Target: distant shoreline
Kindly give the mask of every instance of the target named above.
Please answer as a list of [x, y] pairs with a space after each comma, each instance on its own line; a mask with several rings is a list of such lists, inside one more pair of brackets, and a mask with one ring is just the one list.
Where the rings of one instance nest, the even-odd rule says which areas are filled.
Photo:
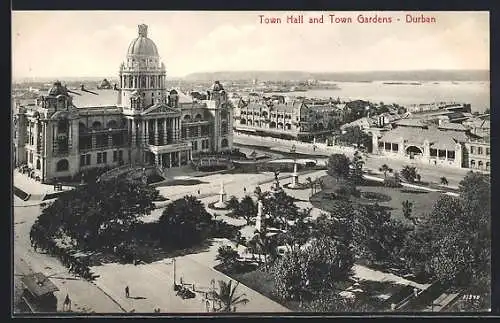
[[[356, 72], [314, 72], [292, 71], [229, 71], [207, 72], [194, 73], [181, 77], [167, 77], [169, 82], [181, 81], [200, 82], [218, 80], [248, 81], [255, 79], [262, 81], [304, 81], [312, 79], [320, 81], [345, 82], [360, 82], [360, 83], [381, 81], [389, 82], [393, 81], [402, 82], [451, 82], [455, 81], [460, 82], [465, 81], [490, 82], [490, 70], [415, 70], [413, 71], [378, 71]], [[89, 81], [100, 81], [104, 78], [111, 79], [116, 79], [115, 75], [106, 77], [100, 76], [90, 77], [63, 76], [57, 77], [27, 77], [13, 78], [13, 83], [40, 82], [51, 82], [57, 79], [67, 82]]]

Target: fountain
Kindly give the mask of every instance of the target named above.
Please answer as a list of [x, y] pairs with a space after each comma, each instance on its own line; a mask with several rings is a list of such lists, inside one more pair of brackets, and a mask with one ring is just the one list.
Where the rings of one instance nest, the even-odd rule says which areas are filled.
[[214, 207], [218, 209], [226, 209], [227, 207], [226, 197], [227, 195], [224, 189], [224, 185], [222, 181], [221, 184], [221, 189], [219, 193], [219, 200], [218, 202], [214, 204]]

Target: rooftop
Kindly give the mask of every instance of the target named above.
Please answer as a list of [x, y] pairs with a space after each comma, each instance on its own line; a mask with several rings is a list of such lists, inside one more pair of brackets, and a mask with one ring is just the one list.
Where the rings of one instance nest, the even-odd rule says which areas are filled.
[[34, 295], [38, 297], [54, 292], [59, 290], [46, 276], [41, 273], [34, 273], [36, 274], [29, 275], [22, 277], [22, 281], [28, 290]]
[[431, 148], [438, 149], [442, 149], [455, 150], [455, 144], [458, 142], [466, 142], [470, 139], [464, 132], [451, 130], [447, 131], [443, 131], [431, 126], [427, 129], [412, 127], [398, 127], [382, 135], [381, 142], [398, 142], [402, 138], [408, 143], [422, 146], [425, 140], [428, 140]]
[[98, 107], [111, 106], [115, 106], [118, 104], [118, 100], [120, 92], [115, 90], [105, 89], [93, 89], [85, 91], [79, 90], [72, 90], [73, 93], [70, 93], [73, 99], [73, 105], [79, 108]]

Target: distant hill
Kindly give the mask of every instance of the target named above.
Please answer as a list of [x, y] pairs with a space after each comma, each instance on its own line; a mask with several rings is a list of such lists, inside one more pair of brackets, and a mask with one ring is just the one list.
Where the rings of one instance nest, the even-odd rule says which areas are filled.
[[222, 71], [216, 72], [194, 73], [187, 75], [184, 79], [189, 81], [235, 80], [233, 81], [257, 79], [260, 81], [276, 81], [299, 80], [316, 79], [316, 80], [345, 82], [368, 81], [472, 81], [489, 81], [489, 70], [416, 70], [414, 71], [379, 71], [357, 72], [327, 72], [323, 73], [292, 71]]

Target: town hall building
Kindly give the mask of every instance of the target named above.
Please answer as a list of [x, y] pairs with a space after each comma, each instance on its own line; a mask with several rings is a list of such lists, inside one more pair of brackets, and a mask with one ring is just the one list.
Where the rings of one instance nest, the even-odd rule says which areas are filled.
[[167, 90], [165, 65], [161, 62], [156, 45], [148, 36], [147, 25], [138, 25], [138, 36], [130, 43], [126, 57], [119, 70], [119, 84], [93, 87], [83, 85], [78, 89], [69, 89], [58, 81], [54, 83], [46, 95], [36, 98], [33, 103], [18, 105], [14, 117], [14, 162], [15, 166], [26, 165], [44, 182], [57, 178], [71, 178], [86, 170], [96, 167], [115, 167], [128, 164], [137, 165], [155, 165], [162, 168], [179, 167], [188, 164], [193, 156], [201, 152], [214, 153], [232, 150], [232, 106], [222, 85], [216, 81], [210, 92], [209, 100], [199, 100], [186, 95], [177, 90]]

